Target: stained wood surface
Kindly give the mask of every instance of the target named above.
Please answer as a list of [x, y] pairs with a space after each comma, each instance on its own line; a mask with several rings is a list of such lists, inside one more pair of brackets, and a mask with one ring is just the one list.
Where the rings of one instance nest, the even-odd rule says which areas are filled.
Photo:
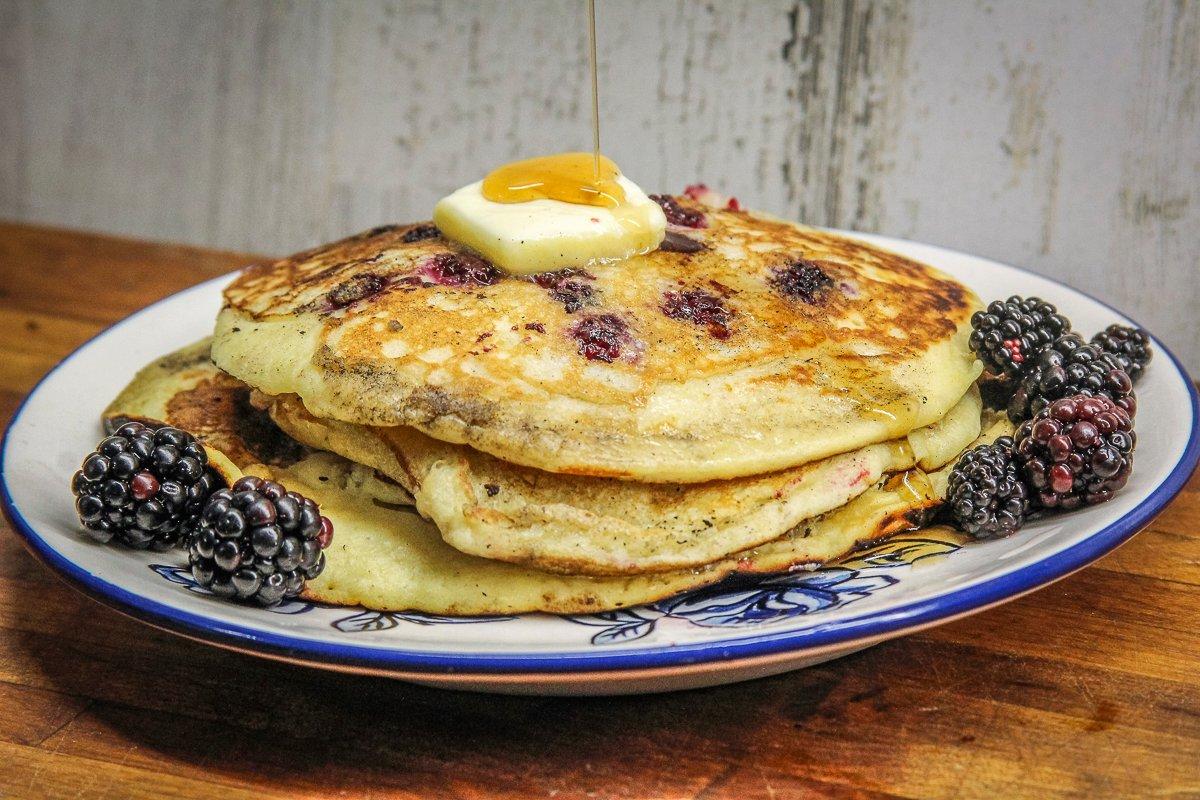
[[[648, 191], [675, 191], [704, 180], [754, 207], [802, 221], [920, 239], [1026, 266], [1108, 298], [1165, 339], [1200, 375], [1200, 280], [1200, 3], [1193, 0], [604, 0], [597, 4], [604, 150]], [[350, 0], [277, 3], [145, 2], [138, 0], [0, 0], [0, 217], [226, 247], [285, 253], [385, 222], [427, 219], [437, 198], [515, 157], [591, 147], [584, 0]]]
[[[424, 689], [388, 680], [330, 674], [229, 653], [160, 632], [111, 612], [65, 586], [27, 554], [7, 527], [0, 531], [0, 798], [293, 798], [297, 797], [450, 798], [907, 798], [1200, 797], [1200, 480], [1194, 479], [1182, 495], [1136, 539], [1083, 572], [1005, 606], [804, 671], [733, 686], [658, 696], [598, 699], [520, 699]], [[6, 420], [40, 375], [88, 336], [144, 304], [248, 261], [246, 256], [14, 225], [0, 225], [0, 419]]]

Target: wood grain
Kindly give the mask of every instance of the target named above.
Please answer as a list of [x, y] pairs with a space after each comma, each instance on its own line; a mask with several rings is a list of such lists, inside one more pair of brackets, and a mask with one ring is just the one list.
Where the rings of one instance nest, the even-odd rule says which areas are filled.
[[[0, 541], [0, 798], [290, 798], [328, 796], [387, 798], [763, 798], [1015, 798], [1200, 797], [1200, 479], [1194, 479], [1182, 496], [1133, 541], [1085, 571], [997, 609], [800, 672], [728, 687], [657, 696], [597, 699], [508, 698], [430, 690], [386, 680], [324, 673], [233, 654], [165, 634], [109, 611], [69, 589], [31, 558], [5, 526]], [[38, 376], [81, 340], [146, 302], [251, 260], [248, 256], [0, 224], [0, 418], [7, 419]], [[31, 291], [29, 275], [73, 276], [73, 283]]]
[[[1183, 0], [1009, 0], [776, 0], [706, 3], [677, 0], [606, 0], [598, 5], [604, 148], [642, 186], [663, 192], [703, 179], [754, 206], [794, 219], [910, 237], [1027, 266], [1095, 293], [1132, 314], [1182, 353], [1191, 370], [1200, 371], [1200, 282], [1196, 281], [1200, 224], [1200, 3]], [[513, 157], [589, 147], [590, 138], [582, 0], [510, 0], [503, 2], [396, 0], [267, 3], [147, 2], [140, 0], [0, 0], [0, 216], [253, 251], [286, 252], [384, 222], [427, 218], [437, 198]]]

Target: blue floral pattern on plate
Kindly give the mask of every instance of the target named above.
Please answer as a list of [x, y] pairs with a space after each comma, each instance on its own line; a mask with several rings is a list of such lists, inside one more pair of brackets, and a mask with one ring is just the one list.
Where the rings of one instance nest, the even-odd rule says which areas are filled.
[[[330, 622], [330, 626], [344, 633], [376, 632], [396, 628], [402, 621], [418, 625], [459, 624], [509, 620], [513, 617], [455, 617], [423, 614], [419, 612], [384, 612], [364, 610]], [[210, 590], [200, 585], [192, 575], [189, 568], [171, 565], [153, 564], [149, 568], [168, 581], [186, 587], [188, 591], [207, 596], [215, 596]], [[306, 601], [288, 600], [276, 606], [262, 609], [270, 612], [289, 615], [304, 613], [318, 607], [329, 608], [333, 606]]]
[[[661, 620], [672, 619], [707, 628], [750, 628], [843, 607], [900, 583], [901, 578], [890, 571], [909, 566], [922, 559], [946, 555], [960, 549], [962, 540], [948, 533], [916, 532], [864, 548], [837, 564], [753, 581], [741, 580], [721, 583], [643, 606], [589, 615], [564, 615], [562, 619], [581, 625], [601, 628], [591, 638], [591, 644], [600, 646], [630, 641], [650, 635]], [[386, 612], [363, 610], [331, 621], [330, 627], [347, 634], [386, 632], [405, 623], [424, 626], [497, 622], [515, 619], [511, 616], [457, 617], [411, 612]], [[156, 564], [149, 567], [158, 575], [197, 594], [213, 595], [208, 589], [198, 584], [187, 567]], [[322, 605], [306, 601], [290, 600], [265, 610], [281, 614], [302, 614]]]
[[662, 619], [675, 619], [706, 628], [750, 627], [768, 624], [845, 606], [900, 583], [900, 578], [885, 571], [912, 564], [921, 559], [944, 555], [959, 549], [960, 544], [947, 538], [915, 536], [895, 538], [865, 549], [835, 565], [765, 579], [739, 586], [723, 583], [640, 607], [596, 614], [565, 617], [575, 623], [603, 628], [590, 639], [593, 645], [603, 645], [626, 642], [648, 636]]
[[340, 631], [347, 633], [370, 632], [393, 629], [403, 622], [424, 626], [446, 624], [467, 624], [505, 621], [515, 619], [510, 616], [471, 617], [467, 616], [455, 617], [449, 616], [425, 614], [418, 612], [384, 612], [365, 610], [358, 613], [332, 621], [331, 626]]

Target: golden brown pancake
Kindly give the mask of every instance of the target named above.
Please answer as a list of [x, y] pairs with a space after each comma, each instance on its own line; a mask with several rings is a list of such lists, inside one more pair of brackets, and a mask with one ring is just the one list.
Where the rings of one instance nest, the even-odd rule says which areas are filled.
[[766, 475], [693, 484], [655, 484], [551, 473], [510, 464], [470, 448], [442, 442], [409, 427], [375, 428], [313, 418], [295, 396], [267, 400], [272, 418], [296, 440], [371, 467], [397, 481], [413, 494], [418, 511], [437, 525], [445, 542], [466, 553], [571, 574], [608, 575], [649, 573], [700, 566], [776, 538], [804, 520], [836, 509], [879, 483], [885, 475], [919, 466], [928, 472], [954, 459], [981, 431], [981, 401], [973, 388], [946, 418], [905, 438], [881, 443]]
[[748, 212], [708, 209], [680, 196], [674, 202], [700, 214], [704, 228], [673, 230], [670, 248], [588, 270], [521, 278], [505, 275], [423, 225], [382, 228], [247, 271], [227, 289], [212, 349], [217, 365], [270, 396], [297, 394], [315, 417], [371, 426], [410, 426], [443, 441], [465, 444], [509, 462], [552, 472], [664, 483], [697, 482], [772, 472], [899, 437], [942, 418], [964, 396], [981, 369], [966, 345], [970, 316], [980, 303], [968, 289], [933, 268], [847, 237]]
[[[222, 472], [229, 481], [245, 473], [271, 477], [315, 500], [334, 523], [335, 533], [325, 572], [305, 589], [305, 598], [341, 605], [359, 604], [378, 610], [416, 610], [440, 614], [509, 614], [536, 611], [587, 613], [645, 603], [717, 582], [734, 574], [770, 574], [820, 565], [865, 543], [918, 527], [945, 492], [945, 468], [928, 475], [918, 468], [891, 477], [830, 514], [803, 523], [777, 539], [697, 569], [603, 578], [548, 573], [524, 566], [468, 555], [444, 543], [435, 527], [409, 508], [404, 490], [371, 469], [332, 454], [313, 451], [288, 439], [247, 402], [249, 387], [219, 372], [207, 359], [208, 343], [204, 341], [145, 367], [104, 413], [107, 426], [128, 418], [167, 422], [193, 431], [224, 466]], [[981, 439], [988, 440], [1007, 431], [996, 427]]]

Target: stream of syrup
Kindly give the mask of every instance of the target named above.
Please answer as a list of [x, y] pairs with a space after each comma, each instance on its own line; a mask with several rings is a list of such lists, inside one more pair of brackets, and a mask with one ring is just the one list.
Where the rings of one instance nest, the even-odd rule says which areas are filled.
[[600, 153], [600, 131], [595, 0], [588, 0], [589, 61], [591, 84], [593, 149], [591, 153], [576, 152], [533, 158], [505, 165], [491, 172], [483, 181], [482, 192], [486, 199], [501, 203], [520, 203], [540, 199], [549, 199], [576, 204], [615, 208], [622, 206], [626, 198], [624, 190], [616, 180], [620, 173], [616, 165]]
[[594, 173], [595, 180], [599, 181], [601, 177], [600, 130], [599, 113], [598, 78], [597, 55], [597, 43], [595, 19], [595, 0], [588, 0], [589, 28], [589, 60], [591, 83], [592, 103]]

